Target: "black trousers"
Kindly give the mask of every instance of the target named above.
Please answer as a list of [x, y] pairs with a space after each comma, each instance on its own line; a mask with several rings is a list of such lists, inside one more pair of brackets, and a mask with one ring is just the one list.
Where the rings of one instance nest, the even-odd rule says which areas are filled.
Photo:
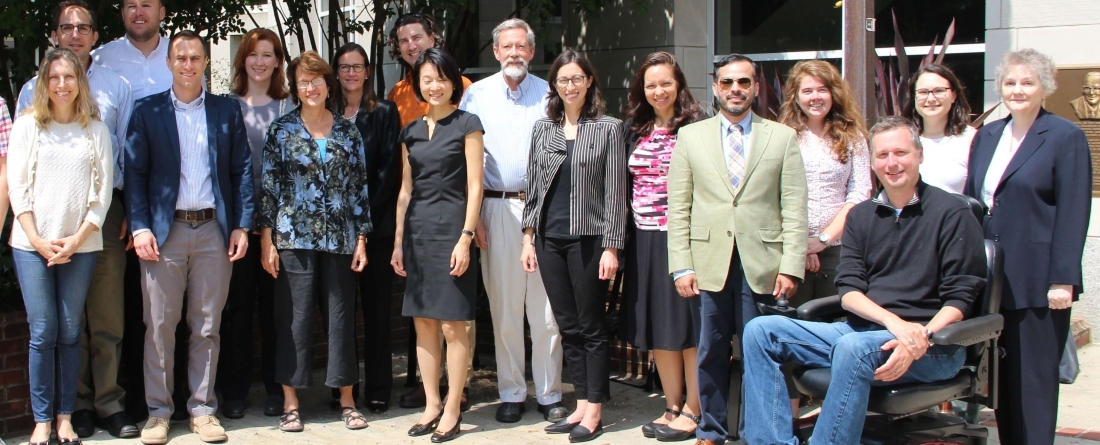
[[999, 344], [1006, 352], [1000, 363], [999, 406], [995, 411], [1000, 443], [1008, 445], [1033, 445], [1054, 444], [1059, 392], [1058, 368], [1069, 334], [1071, 310], [1051, 310], [1045, 307], [1000, 311], [1004, 318], [1004, 325]]
[[333, 388], [351, 386], [358, 382], [358, 366], [355, 348], [355, 318], [356, 274], [351, 268], [352, 256], [307, 250], [280, 250], [280, 268], [275, 284], [276, 365], [275, 378], [279, 384], [297, 388], [307, 388], [312, 385], [313, 334], [316, 326], [314, 311], [319, 306], [328, 339], [326, 386]]
[[253, 314], [258, 307], [261, 348], [261, 373], [267, 395], [282, 396], [282, 388], [274, 379], [275, 366], [274, 287], [274, 278], [264, 270], [260, 262], [260, 234], [249, 234], [249, 246], [245, 257], [233, 263], [233, 274], [230, 282], [229, 293], [223, 312], [220, 330], [221, 344], [217, 374], [217, 383], [225, 400], [245, 400], [250, 389], [253, 371]]
[[565, 364], [569, 370], [578, 400], [586, 400], [590, 403], [602, 403], [610, 399], [609, 382], [609, 349], [608, 328], [605, 316], [608, 288], [608, 280], [599, 280], [599, 260], [604, 250], [601, 246], [602, 238], [597, 236], [584, 236], [577, 240], [558, 239], [538, 236], [535, 241], [536, 255], [550, 305], [560, 332]]
[[395, 273], [388, 260], [392, 255], [395, 240], [393, 236], [368, 239], [368, 264], [359, 276], [360, 298], [364, 324], [364, 344], [363, 348], [364, 368], [363, 399], [369, 401], [389, 401], [393, 385], [392, 354], [390, 323], [392, 295], [392, 289]]

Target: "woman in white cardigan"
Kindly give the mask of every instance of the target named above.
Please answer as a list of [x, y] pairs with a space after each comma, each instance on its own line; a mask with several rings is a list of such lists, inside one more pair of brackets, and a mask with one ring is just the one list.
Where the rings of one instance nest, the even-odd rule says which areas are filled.
[[113, 156], [108, 128], [102, 123], [84, 71], [76, 55], [67, 49], [54, 49], [47, 54], [40, 67], [32, 106], [13, 122], [8, 154], [8, 182], [11, 207], [15, 216], [11, 238], [16, 273], [22, 291], [31, 332], [29, 358], [31, 402], [36, 424], [30, 439], [31, 445], [48, 444], [56, 414], [58, 438], [62, 444], [80, 444], [71, 424], [77, 388], [84, 303], [95, 265], [95, 252], [102, 249], [101, 227], [112, 197]]

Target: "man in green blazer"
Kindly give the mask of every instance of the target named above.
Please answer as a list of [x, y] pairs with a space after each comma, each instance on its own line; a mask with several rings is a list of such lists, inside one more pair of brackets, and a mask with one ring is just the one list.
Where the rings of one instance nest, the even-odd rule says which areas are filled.
[[756, 302], [772, 304], [782, 296], [793, 296], [804, 272], [808, 238], [806, 177], [795, 130], [752, 114], [751, 106], [759, 90], [752, 59], [733, 53], [715, 63], [713, 90], [721, 109], [719, 116], [684, 127], [679, 132], [670, 167], [668, 185], [668, 227], [669, 267], [681, 297], [700, 297], [698, 375], [702, 420], [696, 433], [700, 445], [723, 444], [729, 432], [727, 424], [727, 402], [729, 398], [729, 346], [733, 334], [740, 335], [745, 324], [757, 314]]

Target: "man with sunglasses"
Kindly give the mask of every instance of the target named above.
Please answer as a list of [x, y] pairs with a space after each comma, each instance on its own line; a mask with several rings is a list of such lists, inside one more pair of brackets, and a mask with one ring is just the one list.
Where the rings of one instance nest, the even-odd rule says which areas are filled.
[[[794, 130], [753, 114], [751, 108], [759, 89], [754, 61], [740, 54], [730, 54], [715, 62], [713, 90], [719, 105], [720, 115], [682, 128], [671, 160], [668, 185], [668, 226], [669, 266], [679, 294], [686, 298], [700, 298], [698, 357], [698, 384], [703, 418], [696, 431], [697, 445], [724, 444], [730, 432], [727, 420], [730, 391], [729, 349], [733, 334], [741, 335], [747, 322], [758, 314], [756, 303], [775, 305], [776, 301], [793, 295], [804, 274], [808, 238], [807, 191], [803, 163]], [[740, 416], [730, 416], [735, 424]]]
[[[115, 158], [114, 189], [115, 195], [103, 225], [103, 250], [97, 253], [96, 265], [87, 298], [85, 314], [86, 335], [81, 336], [81, 363], [76, 405], [72, 418], [74, 431], [81, 439], [93, 435], [97, 418], [100, 426], [116, 437], [125, 438], [138, 436], [139, 430], [123, 409], [123, 403], [126, 393], [118, 381], [124, 324], [123, 309], [124, 305], [123, 280], [126, 262], [125, 255], [128, 234], [123, 227], [125, 216], [122, 194], [123, 176], [123, 159], [122, 146], [132, 108], [131, 87], [127, 80], [110, 70], [92, 63], [91, 51], [99, 38], [94, 11], [82, 0], [64, 0], [55, 7], [51, 20], [51, 39], [58, 47], [72, 50], [83, 63], [93, 97], [99, 108], [100, 118], [108, 127]], [[33, 78], [22, 87], [17, 104], [17, 114], [32, 105], [37, 78]]]

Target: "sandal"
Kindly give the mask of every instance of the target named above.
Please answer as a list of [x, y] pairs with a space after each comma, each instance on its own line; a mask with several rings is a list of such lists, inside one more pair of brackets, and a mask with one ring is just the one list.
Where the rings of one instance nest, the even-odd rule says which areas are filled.
[[[279, 417], [279, 430], [286, 432], [302, 432], [304, 429], [304, 425], [297, 409], [293, 409], [285, 412]], [[298, 426], [291, 426], [296, 423]]]
[[[350, 430], [357, 430], [366, 428], [369, 426], [364, 416], [354, 407], [343, 407], [341, 415], [345, 427]], [[356, 426], [350, 423], [355, 420], [362, 420], [363, 424]]]

